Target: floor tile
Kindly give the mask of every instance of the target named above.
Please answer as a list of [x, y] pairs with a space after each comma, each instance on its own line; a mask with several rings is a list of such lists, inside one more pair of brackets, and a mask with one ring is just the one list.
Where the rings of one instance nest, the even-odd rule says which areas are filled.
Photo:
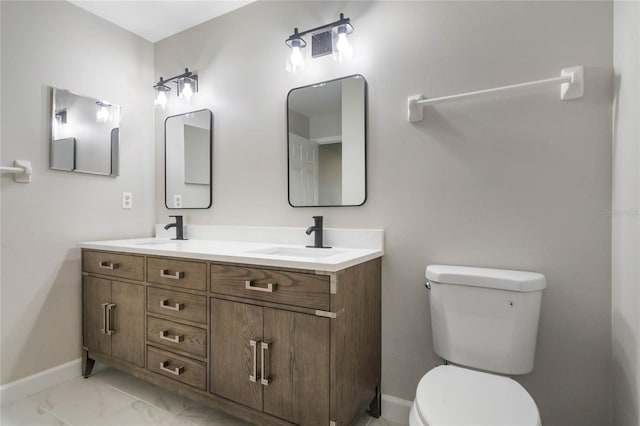
[[156, 407], [170, 412], [176, 414], [183, 411], [188, 405], [193, 405], [192, 401], [175, 393], [137, 378], [115, 369], [111, 368], [91, 376], [89, 380], [98, 380], [134, 397], [150, 404]]
[[31, 400], [55, 416], [70, 424], [81, 426], [98, 424], [100, 420], [119, 410], [132, 404], [136, 399], [100, 381], [78, 378], [31, 396]]
[[249, 426], [250, 424], [238, 419], [231, 417], [220, 411], [201, 404], [195, 404], [188, 407], [182, 412], [177, 415], [177, 418], [188, 422], [198, 426]]
[[160, 409], [142, 401], [136, 401], [130, 405], [109, 415], [109, 416], [100, 419], [98, 426], [143, 426], [141, 425], [150, 426], [160, 425], [169, 426], [192, 426], [184, 421], [177, 419], [175, 415], [165, 410]]
[[26, 425], [33, 426], [65, 426], [64, 422], [47, 412], [32, 401], [28, 399], [23, 399], [0, 408], [0, 424], [3, 426], [22, 426]]

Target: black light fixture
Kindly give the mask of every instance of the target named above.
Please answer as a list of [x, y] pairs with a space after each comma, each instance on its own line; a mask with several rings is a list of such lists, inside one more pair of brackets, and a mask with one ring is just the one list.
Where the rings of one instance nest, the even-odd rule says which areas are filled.
[[334, 59], [341, 63], [353, 57], [353, 50], [347, 36], [353, 32], [353, 27], [350, 22], [350, 18], [345, 18], [343, 13], [340, 13], [340, 17], [337, 21], [300, 32], [296, 27], [294, 33], [285, 40], [285, 44], [292, 50], [287, 58], [287, 63], [286, 67], [287, 71], [295, 73], [305, 69], [305, 48], [307, 44], [302, 37], [311, 33], [312, 57], [314, 58], [332, 54]]
[[154, 104], [163, 108], [165, 107], [168, 101], [166, 93], [172, 90], [167, 84], [172, 81], [177, 85], [177, 95], [184, 98], [188, 101], [198, 90], [198, 75], [192, 72], [187, 68], [185, 68], [185, 72], [165, 80], [162, 76], [160, 79], [153, 87], [155, 91], [155, 99]]

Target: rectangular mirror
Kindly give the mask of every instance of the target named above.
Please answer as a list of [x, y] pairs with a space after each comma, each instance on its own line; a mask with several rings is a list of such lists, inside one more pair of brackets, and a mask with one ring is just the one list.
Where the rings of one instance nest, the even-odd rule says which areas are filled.
[[212, 112], [206, 109], [168, 117], [165, 122], [165, 204], [168, 209], [205, 209], [210, 207], [212, 203], [211, 181], [212, 177]]
[[114, 176], [118, 176], [118, 155], [120, 112], [121, 108], [106, 101], [75, 94], [64, 89], [52, 88], [52, 118], [50, 152], [50, 168], [56, 170]]
[[364, 204], [366, 196], [366, 80], [360, 74], [294, 89], [289, 92], [287, 99], [288, 155], [288, 182], [289, 204], [294, 207], [327, 206], [358, 206]]

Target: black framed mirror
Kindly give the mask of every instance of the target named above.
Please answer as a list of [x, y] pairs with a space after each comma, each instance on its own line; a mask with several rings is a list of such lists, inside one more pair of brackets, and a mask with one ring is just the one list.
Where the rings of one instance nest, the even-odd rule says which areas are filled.
[[360, 206], [366, 201], [366, 145], [367, 83], [362, 75], [354, 75], [293, 89], [287, 95], [288, 186], [288, 202], [293, 207], [315, 207]]
[[165, 206], [169, 209], [206, 209], [211, 207], [212, 201], [212, 132], [213, 116], [211, 111], [206, 109], [166, 117], [164, 129], [165, 137]]

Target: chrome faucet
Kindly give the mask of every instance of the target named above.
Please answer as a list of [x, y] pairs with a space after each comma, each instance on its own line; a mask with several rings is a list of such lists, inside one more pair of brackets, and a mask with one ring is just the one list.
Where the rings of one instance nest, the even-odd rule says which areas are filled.
[[173, 227], [177, 228], [176, 229], [176, 238], [171, 238], [174, 240], [186, 240], [186, 238], [184, 238], [183, 216], [179, 215], [174, 215], [176, 216], [168, 216], [176, 219], [176, 223], [170, 223], [164, 226], [164, 229], [167, 230]]
[[314, 246], [305, 246], [311, 248], [332, 248], [323, 245], [323, 216], [313, 216], [314, 221], [314, 225], [306, 229], [306, 234], [309, 235], [315, 231], [314, 238]]

